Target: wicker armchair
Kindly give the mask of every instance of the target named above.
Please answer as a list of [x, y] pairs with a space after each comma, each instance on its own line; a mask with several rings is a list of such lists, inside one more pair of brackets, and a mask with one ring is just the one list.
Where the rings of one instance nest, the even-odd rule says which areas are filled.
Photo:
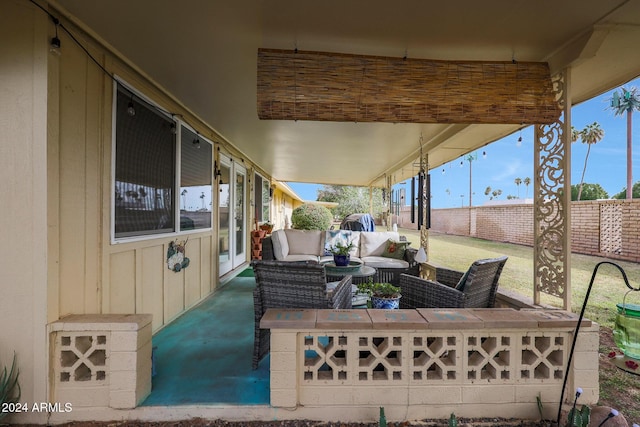
[[494, 307], [498, 285], [498, 281], [508, 257], [504, 256], [499, 258], [478, 260], [474, 262], [466, 273], [442, 268], [436, 270], [436, 281], [431, 281], [410, 275], [402, 274], [400, 278], [400, 284], [402, 296], [400, 303], [401, 308], [485, 308]]
[[255, 274], [257, 287], [253, 291], [254, 305], [254, 338], [253, 369], [257, 369], [259, 361], [270, 352], [270, 330], [260, 328], [260, 320], [268, 308], [302, 308], [347, 309], [352, 308], [352, 276], [345, 276], [337, 285], [333, 291], [328, 294], [325, 267], [316, 263], [268, 261], [262, 260], [257, 260], [252, 263]]

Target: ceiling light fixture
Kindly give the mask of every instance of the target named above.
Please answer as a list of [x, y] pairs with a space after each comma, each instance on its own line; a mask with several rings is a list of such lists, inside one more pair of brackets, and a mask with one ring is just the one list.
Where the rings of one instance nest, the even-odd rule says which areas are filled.
[[61, 45], [61, 42], [58, 36], [58, 29], [59, 21], [57, 18], [53, 18], [55, 26], [55, 36], [51, 39], [50, 44], [50, 52], [54, 54], [59, 56], [61, 53], [60, 49]]

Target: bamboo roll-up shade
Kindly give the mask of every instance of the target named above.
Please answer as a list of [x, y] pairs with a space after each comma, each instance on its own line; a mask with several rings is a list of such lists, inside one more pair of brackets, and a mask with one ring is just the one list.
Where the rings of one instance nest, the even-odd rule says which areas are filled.
[[365, 122], [529, 124], [546, 124], [554, 122], [561, 114], [555, 98], [547, 63], [519, 62], [448, 61], [368, 56], [317, 52], [258, 49], [257, 106], [259, 119]]

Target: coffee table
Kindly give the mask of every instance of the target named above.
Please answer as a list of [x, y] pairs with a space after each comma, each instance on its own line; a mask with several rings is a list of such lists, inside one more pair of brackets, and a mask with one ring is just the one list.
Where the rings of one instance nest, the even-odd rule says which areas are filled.
[[352, 291], [353, 299], [352, 303], [354, 308], [361, 307], [366, 307], [369, 295], [357, 294], [357, 284], [368, 282], [376, 273], [376, 268], [367, 266], [363, 264], [359, 266], [352, 264], [344, 268], [336, 266], [333, 261], [321, 263], [325, 266], [327, 282], [332, 282], [339, 281], [347, 275], [352, 275]]
[[352, 284], [356, 285], [362, 283], [366, 282], [375, 275], [376, 269], [372, 267], [366, 266], [363, 264], [359, 266], [352, 264], [346, 267], [338, 267], [331, 261], [322, 263], [325, 267], [327, 279], [328, 282], [333, 281], [338, 281], [348, 275], [352, 275]]

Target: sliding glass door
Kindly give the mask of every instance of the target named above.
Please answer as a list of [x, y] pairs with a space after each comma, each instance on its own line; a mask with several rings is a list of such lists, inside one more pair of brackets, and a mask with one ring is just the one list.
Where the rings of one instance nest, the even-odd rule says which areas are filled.
[[224, 155], [220, 155], [220, 159], [219, 198], [219, 272], [220, 276], [243, 264], [246, 260], [246, 169]]

